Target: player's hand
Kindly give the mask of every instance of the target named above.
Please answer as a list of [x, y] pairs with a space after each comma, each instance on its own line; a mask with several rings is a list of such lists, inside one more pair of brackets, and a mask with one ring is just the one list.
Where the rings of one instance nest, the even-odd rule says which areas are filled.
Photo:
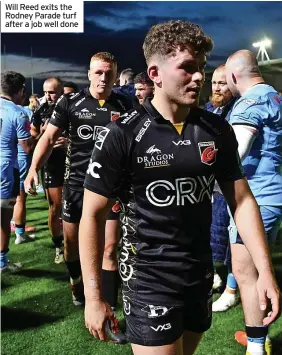
[[109, 320], [111, 324], [111, 328], [113, 332], [117, 331], [116, 326], [114, 314], [110, 306], [105, 302], [101, 300], [97, 300], [89, 302], [86, 301], [85, 308], [85, 325], [88, 329], [91, 335], [93, 335], [97, 339], [103, 341], [109, 341], [106, 334], [105, 327], [107, 321]]
[[266, 316], [263, 320], [263, 325], [268, 325], [274, 322], [278, 318], [280, 317], [281, 313], [281, 296], [279, 288], [275, 279], [274, 275], [270, 272], [264, 272], [260, 274], [257, 283], [257, 288], [259, 299], [260, 309], [267, 312]]
[[55, 148], [67, 149], [68, 143], [68, 138], [64, 137], [59, 137], [55, 143], [54, 147], [52, 148], [57, 149]]
[[37, 193], [36, 191], [33, 187], [34, 184], [35, 186], [39, 185], [39, 181], [38, 174], [36, 171], [37, 170], [30, 169], [26, 178], [24, 182], [24, 188], [26, 193], [30, 195], [37, 195]]

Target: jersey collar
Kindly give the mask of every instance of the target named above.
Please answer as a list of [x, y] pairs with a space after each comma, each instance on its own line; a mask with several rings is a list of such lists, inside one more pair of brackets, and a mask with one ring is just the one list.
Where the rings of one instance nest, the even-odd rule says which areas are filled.
[[[98, 99], [97, 99], [91, 95], [89, 87], [88, 87], [84, 89], [85, 95], [89, 97], [98, 101]], [[105, 99], [105, 102], [109, 101], [114, 94], [112, 91], [110, 95], [107, 99], [106, 101]]]

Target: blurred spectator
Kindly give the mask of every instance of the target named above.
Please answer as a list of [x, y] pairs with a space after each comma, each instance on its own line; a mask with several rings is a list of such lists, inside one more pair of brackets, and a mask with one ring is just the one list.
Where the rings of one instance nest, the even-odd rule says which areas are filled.
[[152, 80], [149, 77], [146, 71], [140, 73], [134, 78], [134, 82], [135, 94], [139, 102], [139, 104], [141, 104], [145, 101], [146, 97], [153, 97], [154, 95], [154, 84]]

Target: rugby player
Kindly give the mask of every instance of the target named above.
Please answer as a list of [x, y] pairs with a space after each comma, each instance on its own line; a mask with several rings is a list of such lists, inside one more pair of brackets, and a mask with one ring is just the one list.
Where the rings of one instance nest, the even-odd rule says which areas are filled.
[[25, 152], [29, 153], [33, 147], [34, 142], [30, 134], [30, 126], [27, 114], [18, 105], [23, 105], [25, 86], [25, 78], [22, 74], [12, 71], [1, 73], [1, 93], [0, 104], [1, 114], [0, 118], [1, 128], [1, 157], [0, 161], [1, 173], [1, 187], [0, 191], [1, 205], [1, 239], [0, 268], [1, 272], [6, 271], [16, 271], [23, 266], [19, 263], [12, 263], [8, 262], [8, 257], [10, 234], [10, 223], [16, 198], [19, 192], [19, 171], [17, 168], [17, 144], [19, 143]]
[[[211, 237], [211, 244], [214, 262], [220, 262], [226, 264], [229, 269], [229, 274], [227, 280], [227, 287], [221, 297], [213, 303], [212, 308], [213, 312], [224, 311], [233, 306], [237, 303], [236, 294], [236, 281], [232, 273], [231, 264], [231, 258], [228, 228], [230, 220], [227, 208], [227, 204], [217, 183], [216, 182], [213, 195], [212, 212]], [[210, 105], [206, 105], [207, 110], [222, 116], [229, 122], [230, 113], [235, 101], [232, 94], [227, 85], [225, 71], [225, 65], [220, 65], [214, 72], [212, 78], [212, 95]], [[213, 288], [218, 290], [222, 285], [222, 281], [215, 269]]]
[[171, 21], [152, 27], [146, 37], [143, 48], [148, 67], [148, 74], [155, 86], [154, 98], [107, 126], [106, 132], [99, 137], [94, 149], [85, 182], [82, 220], [80, 224], [80, 251], [86, 301], [85, 312], [85, 324], [91, 334], [101, 340], [106, 340], [105, 324], [110, 319], [112, 330], [116, 331], [113, 313], [101, 294], [101, 263], [103, 252], [105, 219], [112, 203], [111, 199], [118, 195], [121, 202], [123, 236], [119, 264], [120, 273], [123, 281], [123, 300], [126, 323], [126, 334], [135, 355], [152, 354], [193, 354], [204, 332], [210, 327], [213, 274], [213, 266], [210, 245], [211, 199], [215, 179], [217, 180], [234, 216], [244, 240], [250, 240], [247, 245], [264, 285], [257, 283], [258, 291], [264, 294], [268, 288], [275, 314], [279, 298], [276, 292], [276, 285], [264, 235], [263, 226], [255, 200], [244, 178], [237, 152], [237, 143], [233, 131], [226, 120], [193, 106], [198, 98], [203, 80], [206, 55], [213, 47], [212, 40], [204, 34], [199, 26], [183, 21]]
[[139, 104], [143, 104], [147, 96], [148, 97], [153, 97], [154, 95], [154, 84], [150, 78], [149, 77], [146, 71], [139, 73], [134, 79], [135, 96], [136, 96], [139, 102]]
[[69, 94], [78, 92], [78, 88], [76, 84], [73, 82], [65, 82], [64, 85], [64, 94]]
[[[132, 108], [131, 101], [123, 95], [113, 93], [112, 88], [117, 76], [117, 62], [112, 54], [104, 52], [95, 54], [91, 59], [88, 74], [91, 86], [73, 95], [64, 95], [58, 101], [46, 131], [35, 150], [29, 175], [26, 180], [25, 185], [26, 192], [33, 192], [32, 183], [38, 181], [37, 172], [48, 158], [56, 140], [63, 131], [67, 132], [69, 140], [66, 162], [65, 180], [63, 191], [63, 205], [64, 253], [65, 261], [70, 275], [73, 303], [78, 306], [84, 304], [84, 296], [78, 245], [78, 229], [82, 211], [83, 195], [83, 184], [95, 141], [97, 146], [102, 145], [103, 141], [107, 134], [105, 127], [108, 123], [115, 120], [123, 113]], [[103, 262], [103, 294], [114, 309], [116, 307], [119, 278], [117, 269], [116, 250], [119, 239], [119, 228], [118, 213], [112, 212], [108, 217]], [[89, 168], [91, 171], [96, 168], [90, 164]], [[101, 141], [96, 141], [99, 132]], [[118, 209], [115, 205], [114, 211]]]
[[[44, 167], [44, 179], [43, 183], [45, 190], [47, 200], [49, 205], [48, 222], [50, 232], [53, 243], [56, 249], [54, 262], [58, 264], [64, 262], [63, 253], [63, 239], [60, 219], [62, 207], [62, 190], [64, 179], [64, 171], [66, 155], [66, 149], [67, 139], [64, 137], [60, 137], [56, 143], [53, 150]], [[56, 103], [59, 98], [63, 93], [63, 84], [60, 78], [56, 77], [51, 77], [44, 80], [43, 87], [44, 96], [41, 101], [41, 105], [36, 109], [32, 117], [31, 133], [33, 137], [39, 137], [40, 133], [42, 136], [42, 126], [50, 120]]]
[[[282, 98], [274, 88], [266, 84], [259, 70], [258, 64], [254, 54], [247, 50], [240, 50], [229, 57], [226, 63], [226, 77], [228, 85], [233, 95], [240, 98], [236, 102], [231, 113], [230, 122], [234, 129], [239, 146], [239, 152], [250, 187], [259, 207], [264, 227], [263, 233], [270, 246], [275, 242], [282, 219], [282, 148], [281, 144], [282, 138]], [[269, 324], [279, 310], [277, 305], [273, 304], [273, 313], [268, 309], [264, 289], [270, 298], [279, 293], [279, 288], [273, 289], [265, 275], [260, 273], [257, 275], [258, 261], [257, 257], [252, 259], [250, 255], [252, 238], [243, 238], [244, 229], [237, 223], [238, 230], [231, 218], [230, 233], [233, 271], [239, 286], [246, 324], [246, 333], [248, 341], [246, 354], [253, 355], [264, 355], [266, 350], [268, 355], [271, 353], [271, 344], [269, 339], [265, 342]], [[253, 223], [253, 211], [247, 212], [248, 223]], [[254, 228], [252, 233], [259, 234], [258, 230]]]

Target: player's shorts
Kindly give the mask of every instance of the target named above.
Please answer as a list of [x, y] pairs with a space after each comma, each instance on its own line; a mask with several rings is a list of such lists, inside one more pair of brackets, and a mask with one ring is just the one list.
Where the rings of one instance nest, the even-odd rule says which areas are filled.
[[228, 229], [230, 222], [230, 217], [227, 208], [227, 204], [225, 199], [223, 195], [216, 191], [213, 195], [212, 212], [211, 235], [211, 245], [213, 257], [213, 260], [219, 262], [223, 263], [227, 265], [231, 263], [231, 258], [229, 238], [229, 233]]
[[[70, 189], [67, 185], [64, 185], [63, 192], [62, 216], [63, 221], [70, 223], [79, 223], [82, 215], [83, 199], [83, 191], [79, 191]], [[111, 211], [108, 216], [108, 220], [117, 220], [119, 217], [119, 213], [115, 213], [114, 211]]]
[[15, 198], [18, 196], [19, 192], [20, 179], [19, 174], [19, 170], [13, 167], [13, 164], [9, 161], [2, 161], [1, 164], [1, 177], [0, 196], [1, 200], [4, 199], [8, 199]]
[[177, 306], [173, 307], [168, 305], [166, 306], [161, 306], [156, 303], [149, 304], [140, 302], [123, 295], [123, 311], [126, 322], [126, 335], [128, 342], [145, 346], [160, 346], [174, 343], [177, 339], [181, 337], [184, 331], [191, 331], [197, 333], [202, 333], [206, 331], [210, 328], [212, 320], [212, 290], [203, 297], [196, 297], [192, 299], [187, 299], [183, 307]]
[[[269, 245], [273, 245], [276, 240], [278, 233], [282, 220], [282, 207], [280, 208], [269, 206], [259, 206], [267, 238]], [[231, 216], [230, 221], [229, 232], [230, 244], [244, 244], [239, 234], [233, 218]]]
[[62, 187], [64, 183], [64, 173], [65, 169], [64, 164], [60, 164], [56, 165], [46, 165], [44, 168], [44, 187], [45, 189]]
[[31, 161], [31, 159], [27, 158], [28, 159], [24, 159], [18, 160], [18, 164], [20, 177], [20, 191], [24, 191], [24, 181], [28, 173], [30, 167]]

